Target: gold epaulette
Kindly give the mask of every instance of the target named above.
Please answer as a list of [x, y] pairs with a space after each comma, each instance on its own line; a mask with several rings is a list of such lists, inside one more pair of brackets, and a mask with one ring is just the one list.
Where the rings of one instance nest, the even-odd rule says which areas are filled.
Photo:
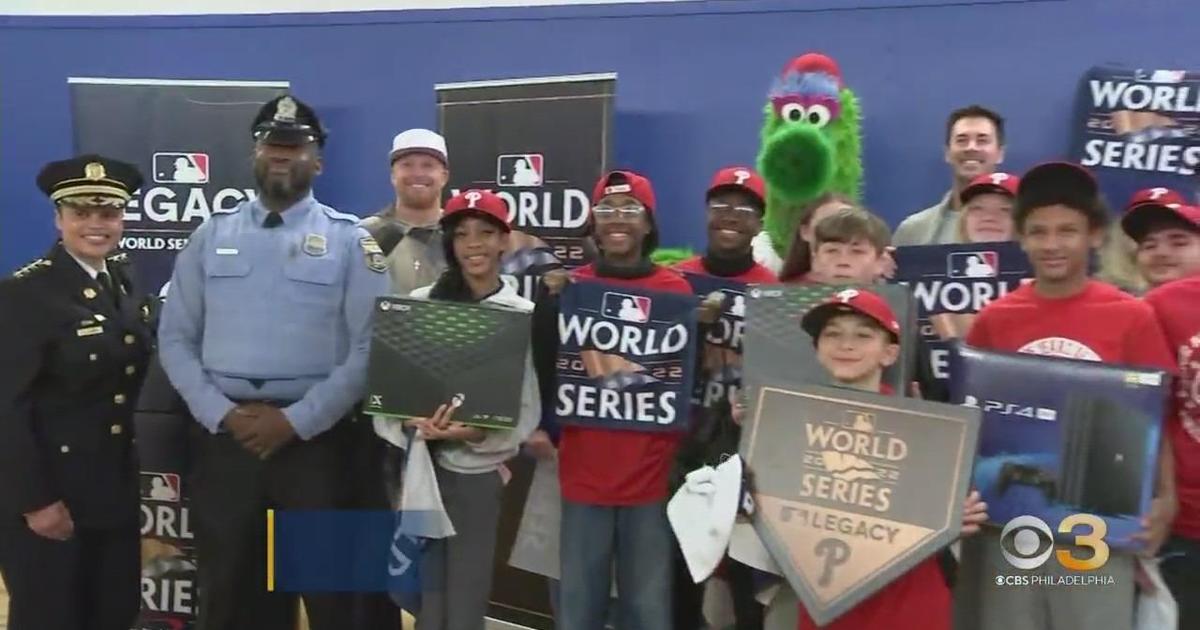
[[52, 260], [44, 258], [39, 258], [27, 264], [16, 271], [13, 275], [14, 277], [19, 278], [26, 276], [40, 269], [49, 268], [52, 264]]

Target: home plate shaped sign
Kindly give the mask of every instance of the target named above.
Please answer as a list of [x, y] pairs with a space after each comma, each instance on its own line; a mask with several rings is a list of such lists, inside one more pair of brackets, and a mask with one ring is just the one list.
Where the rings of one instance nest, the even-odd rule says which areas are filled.
[[752, 475], [755, 529], [817, 625], [829, 623], [957, 538], [961, 527], [962, 505], [968, 489], [980, 421], [977, 409], [813, 385], [793, 390], [767, 386], [759, 389], [740, 450]]

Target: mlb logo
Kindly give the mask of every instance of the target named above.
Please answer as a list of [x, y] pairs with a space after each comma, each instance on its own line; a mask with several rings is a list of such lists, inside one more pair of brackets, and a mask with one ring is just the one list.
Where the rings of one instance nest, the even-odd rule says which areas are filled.
[[141, 498], [145, 500], [169, 502], [180, 502], [180, 478], [179, 474], [169, 473], [144, 472], [140, 474]]
[[876, 419], [874, 414], [866, 412], [854, 410], [847, 410], [846, 415], [847, 425], [851, 430], [867, 432], [874, 432], [876, 428]]
[[497, 157], [497, 166], [496, 181], [499, 186], [518, 187], [531, 187], [544, 185], [544, 160], [542, 154], [507, 154]]
[[976, 252], [962, 252], [949, 254], [947, 261], [947, 277], [959, 279], [990, 278], [999, 276], [999, 264], [997, 251], [978, 251]]
[[192, 153], [162, 152], [153, 154], [154, 182], [168, 184], [204, 184], [209, 182], [209, 156], [204, 153]]
[[606, 292], [603, 297], [602, 306], [602, 313], [605, 317], [633, 323], [647, 323], [650, 319], [651, 301], [649, 297], [612, 292]]

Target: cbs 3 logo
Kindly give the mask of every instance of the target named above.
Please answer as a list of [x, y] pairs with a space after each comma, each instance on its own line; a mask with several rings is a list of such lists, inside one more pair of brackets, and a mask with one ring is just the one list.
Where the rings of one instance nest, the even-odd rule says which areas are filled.
[[[1053, 553], [1064, 568], [1079, 571], [1091, 571], [1104, 566], [1110, 555], [1109, 547], [1103, 540], [1107, 532], [1107, 524], [1103, 519], [1089, 514], [1072, 514], [1063, 519], [1058, 525], [1058, 533], [1067, 537], [1073, 536], [1073, 545], [1089, 549], [1092, 553], [1090, 557], [1082, 558], [1075, 556], [1070, 549], [1054, 549], [1055, 536], [1046, 522], [1034, 516], [1025, 515], [1014, 518], [1006, 523], [1001, 533], [1001, 551], [1008, 563], [1017, 569], [1030, 570], [1042, 566]], [[1087, 531], [1082, 534], [1073, 533], [1076, 527], [1086, 527]]]

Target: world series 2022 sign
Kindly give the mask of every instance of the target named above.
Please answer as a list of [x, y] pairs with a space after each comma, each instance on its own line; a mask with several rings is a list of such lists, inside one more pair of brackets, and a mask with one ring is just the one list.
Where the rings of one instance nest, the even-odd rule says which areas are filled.
[[752, 418], [743, 433], [742, 456], [752, 473], [756, 531], [817, 625], [826, 625], [957, 538], [961, 525], [963, 501], [967, 493], [979, 425], [979, 410], [816, 385], [790, 389], [767, 387], [758, 388]]

